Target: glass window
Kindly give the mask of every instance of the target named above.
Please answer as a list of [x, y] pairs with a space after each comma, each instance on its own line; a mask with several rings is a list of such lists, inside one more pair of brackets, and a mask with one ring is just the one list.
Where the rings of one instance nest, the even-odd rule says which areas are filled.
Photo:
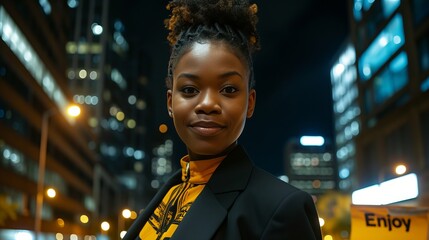
[[0, 37], [26, 68], [32, 75], [37, 82], [41, 85], [48, 96], [51, 97], [60, 109], [65, 109], [68, 104], [65, 94], [63, 92], [59, 92], [62, 96], [53, 99], [53, 92], [59, 88], [56, 82], [38, 55], [29, 42], [10, 16], [2, 6], [0, 6]]
[[362, 11], [363, 5], [362, 0], [354, 0], [353, 12], [355, 20], [358, 21], [360, 21], [362, 18]]
[[401, 2], [400, 0], [382, 0], [383, 9], [383, 13], [386, 18], [390, 16], [399, 6]]
[[[415, 152], [413, 150], [414, 142], [419, 140], [412, 138], [412, 132], [411, 127], [409, 123], [405, 123], [405, 124], [395, 129], [386, 136], [384, 144], [384, 151], [388, 166], [386, 166], [386, 169], [392, 169], [396, 164], [401, 163], [406, 163], [411, 170], [417, 161], [416, 160]], [[386, 177], [392, 177], [394, 173], [392, 170], [386, 172]]]
[[373, 109], [372, 92], [372, 88], [369, 88], [365, 90], [365, 104], [364, 109], [366, 113], [368, 113], [372, 111]]
[[[362, 18], [362, 14], [363, 12], [367, 12], [372, 6], [374, 4], [375, 0], [354, 0], [353, 11], [354, 17], [356, 21], [360, 21]], [[388, 17], [397, 9], [400, 4], [400, 0], [382, 0], [383, 15], [387, 18]], [[377, 3], [374, 5], [377, 5], [378, 1]], [[425, 0], [420, 0], [423, 1]]]
[[403, 22], [401, 14], [397, 14], [386, 27], [385, 29], [380, 32], [380, 33], [370, 45], [366, 51], [364, 52], [359, 60], [359, 72], [361, 79], [365, 81], [372, 77], [375, 72], [404, 44], [404, 40]]
[[23, 135], [29, 136], [31, 134], [29, 133], [30, 129], [29, 126], [27, 122], [18, 112], [13, 109], [5, 102], [0, 98], [0, 122], [2, 122], [7, 126], [19, 133]]
[[427, 78], [422, 82], [421, 87], [421, 91], [424, 92], [429, 90], [429, 77]]
[[414, 24], [416, 26], [423, 22], [424, 19], [428, 18], [429, 14], [429, 1], [425, 0], [412, 0], [411, 3], [412, 12]]
[[354, 0], [353, 12], [355, 20], [359, 22], [362, 18], [362, 14], [363, 12], [367, 12], [371, 7], [375, 1], [376, 0]]
[[[1, 207], [9, 208], [9, 210], [15, 211], [20, 214], [25, 214], [28, 209], [26, 203], [28, 199], [28, 197], [24, 194], [23, 193], [11, 188], [3, 186], [0, 186], [0, 195], [3, 199], [1, 200], [6, 202], [2, 202], [3, 206]], [[1, 236], [0, 234], [0, 239], [5, 239]], [[8, 239], [10, 238], [5, 238]]]
[[420, 118], [422, 129], [421, 128], [422, 133], [423, 145], [424, 153], [425, 165], [425, 169], [429, 169], [429, 111], [427, 111], [422, 113]]
[[407, 56], [405, 52], [403, 52], [394, 59], [391, 62], [379, 75], [375, 77], [374, 84], [374, 100], [377, 105], [381, 104], [405, 86], [408, 81], [408, 73], [407, 69], [408, 63]]
[[425, 36], [421, 39], [418, 42], [419, 64], [422, 72], [429, 70], [429, 32], [427, 32]]
[[[401, 4], [400, 0], [381, 0], [383, 1], [378, 1], [374, 3], [371, 7], [371, 11], [367, 12], [366, 21], [362, 24], [358, 25], [357, 36], [358, 38], [357, 47], [360, 51], [364, 47], [366, 47], [369, 40], [373, 38], [375, 34], [377, 34], [385, 20], [389, 18], [395, 11], [399, 6]], [[355, 20], [359, 21], [363, 17], [361, 17]], [[358, 12], [361, 16], [362, 12]], [[354, 11], [356, 12], [356, 5]], [[355, 13], [355, 19], [357, 14]], [[359, 6], [356, 2], [355, 4]]]
[[27, 162], [25, 161], [25, 157], [23, 154], [7, 145], [3, 143], [0, 146], [1, 161], [1, 165], [13, 170], [18, 173], [22, 174], [22, 175], [26, 174], [27, 170]]
[[359, 39], [357, 47], [360, 51], [364, 47], [366, 47], [369, 42], [375, 35], [380, 29], [381, 22], [382, 23], [385, 19], [383, 13], [381, 4], [377, 3], [372, 7], [372, 10], [367, 14], [366, 19], [363, 23], [358, 26], [358, 39]]
[[379, 159], [377, 156], [377, 148], [375, 141], [367, 144], [363, 147], [363, 151], [362, 155], [361, 162], [359, 165], [359, 169], [361, 173], [360, 177], [359, 178], [360, 181], [362, 186], [368, 186], [373, 184], [378, 183], [378, 173], [380, 168], [381, 168], [380, 164]]
[[371, 7], [375, 0], [363, 0], [363, 8], [366, 12]]

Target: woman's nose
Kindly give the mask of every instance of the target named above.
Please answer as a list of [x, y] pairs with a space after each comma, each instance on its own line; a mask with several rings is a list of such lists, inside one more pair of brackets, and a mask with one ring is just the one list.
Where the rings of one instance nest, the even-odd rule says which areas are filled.
[[219, 97], [220, 97], [217, 92], [209, 91], [204, 91], [200, 93], [200, 96], [199, 101], [195, 109], [196, 113], [199, 114], [219, 114], [221, 111], [221, 106], [219, 102]]

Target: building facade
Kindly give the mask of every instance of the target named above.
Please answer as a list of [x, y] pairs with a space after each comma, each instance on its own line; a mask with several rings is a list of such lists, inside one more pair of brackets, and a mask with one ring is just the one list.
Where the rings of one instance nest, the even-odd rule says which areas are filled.
[[356, 164], [357, 188], [368, 186], [393, 178], [395, 166], [401, 164], [407, 166], [407, 172], [414, 172], [419, 176], [420, 190], [420, 195], [415, 204], [420, 205], [427, 205], [428, 201], [429, 139], [429, 14], [429, 2], [424, 0], [350, 0], [351, 39], [356, 51], [357, 84], [359, 92], [360, 122], [359, 133], [356, 139]]
[[[74, 101], [73, 92], [67, 77], [69, 63], [66, 52], [66, 46], [70, 39], [75, 25], [71, 21], [72, 6], [68, 5], [74, 1], [0, 1], [0, 161], [0, 196], [2, 216], [0, 220], [0, 239], [27, 239], [38, 232], [42, 239], [83, 237], [92, 238], [98, 235], [108, 235], [112, 232], [104, 232], [100, 228], [101, 222], [106, 221], [111, 223], [113, 229], [118, 218], [118, 203], [119, 184], [101, 161], [96, 146], [98, 137], [87, 124], [88, 119], [84, 108], [78, 119], [71, 119], [65, 113], [66, 107]], [[43, 133], [47, 133], [47, 146], [43, 147]], [[56, 191], [48, 197], [44, 192], [50, 188]], [[39, 203], [42, 203], [40, 218], [37, 214]], [[39, 181], [43, 183], [40, 192], [38, 188]], [[37, 195], [42, 196], [41, 201], [35, 199]], [[42, 150], [46, 148], [46, 154], [43, 158]], [[46, 159], [46, 166], [42, 164], [42, 159]]]
[[334, 120], [335, 124], [335, 142], [336, 156], [338, 167], [339, 189], [345, 192], [349, 192], [356, 187], [356, 149], [356, 144], [355, 139], [360, 130], [360, 121], [359, 117], [361, 112], [358, 100], [359, 91], [358, 90], [357, 80], [356, 57], [354, 47], [350, 41], [346, 41], [343, 48], [340, 49], [340, 53], [336, 58], [333, 66], [331, 70], [331, 77], [333, 104]]
[[335, 161], [335, 157], [333, 154], [333, 146], [327, 141], [325, 142], [324, 138], [320, 137], [323, 141], [315, 144], [313, 143], [306, 143], [302, 141], [303, 137], [299, 138], [293, 138], [289, 140], [285, 148], [285, 168], [286, 175], [290, 184], [315, 196], [318, 196], [330, 191], [337, 189], [337, 174]]

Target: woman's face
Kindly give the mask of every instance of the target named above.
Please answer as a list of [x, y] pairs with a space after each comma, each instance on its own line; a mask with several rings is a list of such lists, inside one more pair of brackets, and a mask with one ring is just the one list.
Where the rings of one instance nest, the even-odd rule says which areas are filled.
[[208, 42], [204, 43], [194, 43], [190, 50], [179, 59], [173, 72], [173, 88], [167, 92], [167, 104], [169, 113], [173, 120], [177, 133], [188, 148], [188, 152], [192, 160], [202, 159], [224, 154], [228, 147], [235, 143], [241, 134], [245, 124], [246, 119], [251, 117], [255, 108], [256, 93], [254, 89], [249, 90], [249, 73], [247, 65], [230, 50], [223, 42]]

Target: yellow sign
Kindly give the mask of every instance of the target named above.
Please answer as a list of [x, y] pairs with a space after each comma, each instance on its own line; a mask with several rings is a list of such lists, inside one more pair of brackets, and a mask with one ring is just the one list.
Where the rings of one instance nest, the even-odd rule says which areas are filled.
[[429, 238], [428, 232], [429, 224], [429, 209], [427, 208], [406, 207], [394, 206], [365, 206], [351, 205], [351, 240], [428, 240]]

